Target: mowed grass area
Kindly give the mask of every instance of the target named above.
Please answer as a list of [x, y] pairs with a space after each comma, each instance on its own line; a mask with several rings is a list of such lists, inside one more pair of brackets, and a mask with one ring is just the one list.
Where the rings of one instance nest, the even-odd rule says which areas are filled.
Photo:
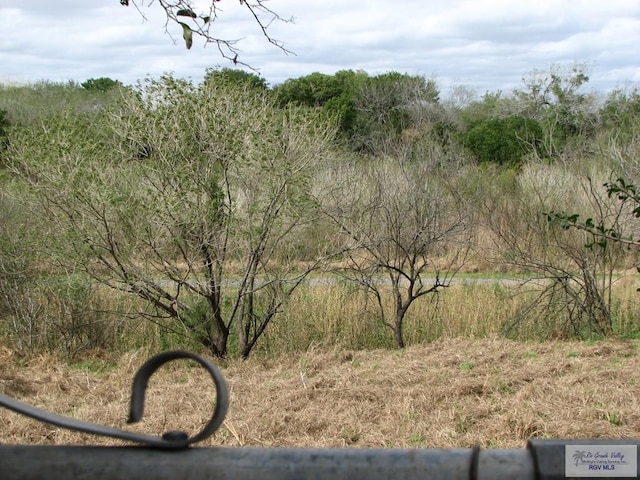
[[[273, 359], [257, 356], [246, 361], [229, 361], [221, 366], [232, 393], [228, 417], [219, 432], [204, 444], [234, 446], [360, 447], [468, 447], [521, 448], [530, 437], [571, 438], [627, 438], [640, 436], [640, 361], [637, 340], [586, 342], [516, 342], [489, 336], [481, 339], [447, 338], [401, 350], [352, 351], [339, 348], [315, 348]], [[20, 360], [10, 349], [0, 347], [0, 392], [52, 411], [94, 422], [156, 434], [179, 428], [195, 433], [211, 415], [214, 391], [206, 374], [197, 366], [179, 361], [169, 365], [152, 377], [143, 421], [133, 427], [125, 423], [131, 379], [148, 354], [142, 350], [114, 357], [96, 352], [71, 364], [49, 355]], [[79, 434], [41, 424], [5, 410], [0, 410], [0, 443], [39, 444], [117, 444], [121, 442]]]

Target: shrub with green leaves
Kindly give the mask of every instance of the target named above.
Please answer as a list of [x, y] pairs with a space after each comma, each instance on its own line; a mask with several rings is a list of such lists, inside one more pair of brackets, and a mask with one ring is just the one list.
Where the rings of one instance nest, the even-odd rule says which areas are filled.
[[[335, 128], [325, 123], [315, 111], [299, 107], [278, 108], [269, 94], [244, 82], [206, 82], [199, 85], [167, 75], [141, 84], [137, 91], [125, 91], [114, 108], [79, 113], [68, 110], [44, 120], [41, 128], [19, 128], [12, 134], [12, 174], [29, 186], [56, 233], [49, 243], [50, 259], [72, 271], [82, 271], [102, 286], [139, 297], [146, 306], [137, 313], [142, 317], [152, 310], [152, 321], [182, 329], [220, 358], [232, 353], [246, 358], [271, 321], [283, 308], [288, 297], [320, 261], [301, 268], [290, 256], [290, 240], [298, 236], [320, 216], [312, 191], [313, 181], [334, 138]], [[222, 301], [232, 296], [234, 306], [226, 312]], [[229, 352], [230, 338], [235, 336], [236, 351]]]
[[85, 90], [92, 91], [96, 91], [105, 92], [113, 88], [117, 87], [122, 86], [122, 82], [106, 77], [102, 77], [96, 79], [92, 78], [85, 81], [81, 85]]
[[493, 162], [501, 164], [519, 164], [524, 156], [534, 151], [543, 137], [542, 129], [536, 121], [522, 116], [509, 116], [511, 117], [489, 119], [477, 125], [468, 132], [465, 138], [465, 145], [475, 156], [479, 162]]

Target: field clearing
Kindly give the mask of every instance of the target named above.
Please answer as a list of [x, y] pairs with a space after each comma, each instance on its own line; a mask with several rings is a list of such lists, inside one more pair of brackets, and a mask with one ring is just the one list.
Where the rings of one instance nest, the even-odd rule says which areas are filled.
[[[640, 365], [637, 341], [605, 341], [592, 344], [572, 342], [523, 343], [494, 338], [479, 339], [447, 339], [410, 347], [403, 351], [381, 350], [370, 351], [314, 350], [277, 359], [251, 358], [247, 361], [230, 361], [222, 367], [231, 391], [231, 408], [222, 429], [205, 444], [233, 446], [365, 447], [468, 447], [477, 443], [488, 448], [520, 448], [532, 437], [553, 438], [640, 437]], [[209, 418], [214, 391], [205, 373], [188, 362], [175, 362], [156, 373], [151, 382], [143, 421], [133, 427], [125, 424], [131, 378], [148, 354], [140, 351], [113, 358], [96, 354], [71, 365], [47, 355], [26, 361], [18, 359], [10, 350], [0, 348], [0, 392], [58, 413], [90, 421], [157, 434], [176, 428], [194, 432]], [[5, 410], [0, 410], [0, 443], [113, 445], [121, 442], [76, 433], [41, 424]]]

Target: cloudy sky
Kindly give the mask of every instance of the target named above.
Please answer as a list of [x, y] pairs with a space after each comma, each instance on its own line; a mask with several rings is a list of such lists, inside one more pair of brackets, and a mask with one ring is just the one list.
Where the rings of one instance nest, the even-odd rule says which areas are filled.
[[[618, 87], [640, 86], [640, 0], [269, 0], [266, 4], [284, 18], [294, 17], [294, 23], [273, 22], [269, 30], [271, 36], [283, 42], [291, 54], [286, 54], [266, 41], [255, 23], [238, 0], [218, 0], [219, 16], [213, 27], [221, 37], [239, 40], [240, 59], [254, 67], [272, 85], [317, 71], [330, 74], [342, 69], [361, 69], [371, 74], [395, 71], [434, 78], [444, 92], [456, 85], [466, 86], [479, 92], [514, 89], [521, 86], [523, 77], [535, 70], [548, 70], [551, 65], [586, 64], [590, 73], [589, 88], [605, 92]], [[157, 0], [135, 0], [141, 8], [121, 6], [119, 0], [0, 0], [0, 82], [62, 81], [109, 77], [130, 85], [147, 76], [158, 76], [166, 72], [199, 81], [208, 67], [234, 66], [221, 57], [214, 45], [205, 46], [197, 37], [190, 51], [185, 48], [180, 27], [173, 24], [167, 26]]]

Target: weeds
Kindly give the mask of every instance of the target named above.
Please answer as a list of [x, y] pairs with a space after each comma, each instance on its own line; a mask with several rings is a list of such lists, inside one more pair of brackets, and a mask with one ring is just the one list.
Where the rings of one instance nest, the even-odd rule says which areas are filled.
[[610, 423], [615, 426], [618, 427], [622, 426], [623, 424], [621, 417], [618, 413], [612, 412], [607, 412], [606, 414], [606, 418], [609, 422]]
[[414, 433], [410, 435], [409, 442], [408, 441], [409, 446], [416, 448], [423, 447], [426, 441], [426, 437], [423, 434], [419, 433]]
[[474, 362], [470, 361], [466, 361], [461, 364], [460, 367], [462, 370], [466, 370], [468, 371], [473, 369], [474, 367]]

